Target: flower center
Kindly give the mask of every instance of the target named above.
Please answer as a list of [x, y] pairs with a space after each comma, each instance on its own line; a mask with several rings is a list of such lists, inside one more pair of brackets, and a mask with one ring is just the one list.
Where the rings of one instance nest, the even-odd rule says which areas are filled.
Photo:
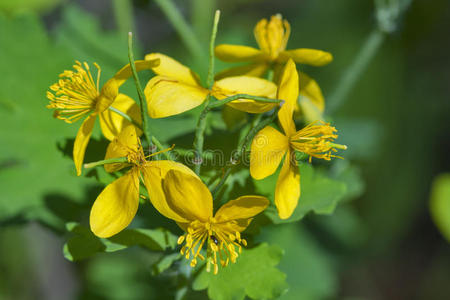
[[47, 91], [47, 97], [50, 101], [46, 108], [55, 109], [54, 116], [59, 119], [62, 119], [69, 123], [72, 123], [78, 120], [95, 108], [96, 100], [99, 95], [99, 89], [98, 89], [101, 70], [98, 64], [94, 63], [94, 65], [97, 69], [97, 78], [95, 83], [91, 74], [89, 66], [86, 62], [82, 63], [76, 60], [76, 64], [73, 67], [75, 71], [67, 70], [59, 75], [59, 81], [50, 87], [51, 91]]
[[309, 160], [311, 161], [312, 157], [320, 158], [325, 160], [329, 160], [333, 157], [340, 157], [332, 154], [338, 151], [335, 149], [348, 149], [345, 145], [336, 144], [332, 142], [338, 137], [336, 128], [329, 125], [329, 123], [320, 122], [313, 122], [290, 137], [290, 145], [296, 150], [307, 154], [310, 156]]
[[241, 239], [240, 233], [232, 229], [231, 223], [234, 221], [223, 223], [215, 223], [214, 218], [211, 218], [210, 222], [204, 223], [196, 220], [196, 221], [190, 223], [187, 229], [187, 233], [179, 237], [178, 244], [184, 243], [180, 251], [181, 254], [185, 256], [186, 260], [192, 258], [190, 263], [191, 267], [195, 267], [197, 263], [197, 258], [205, 261], [205, 257], [200, 253], [206, 241], [207, 249], [206, 262], [207, 264], [206, 269], [209, 273], [212, 265], [214, 269], [214, 274], [218, 274], [219, 264], [223, 267], [227, 266], [229, 262], [235, 263], [237, 258], [243, 249], [241, 245], [246, 246], [247, 244], [246, 240]]

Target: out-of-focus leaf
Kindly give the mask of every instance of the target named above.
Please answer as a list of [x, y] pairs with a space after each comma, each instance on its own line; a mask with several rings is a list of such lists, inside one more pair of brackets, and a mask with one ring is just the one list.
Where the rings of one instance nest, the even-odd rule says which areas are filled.
[[110, 242], [128, 247], [137, 245], [146, 248], [150, 250], [159, 251], [163, 251], [168, 248], [172, 249], [176, 247], [177, 243], [177, 237], [169, 232], [168, 230], [161, 228], [156, 229], [126, 229], [112, 237], [108, 239]]
[[362, 219], [353, 206], [344, 204], [339, 206], [333, 214], [325, 218], [318, 216], [313, 219], [315, 224], [321, 227], [324, 231], [328, 233], [327, 238], [330, 242], [338, 243], [339, 249], [348, 249], [352, 250], [361, 246], [367, 241], [368, 235], [368, 230]]
[[304, 300], [327, 299], [331, 299], [337, 291], [337, 275], [332, 267], [332, 262], [329, 256], [306, 230], [298, 224], [292, 223], [274, 226], [265, 227], [257, 240], [266, 241], [278, 245], [284, 249], [285, 253], [280, 262], [279, 266], [280, 270], [286, 273], [289, 286], [288, 292], [280, 297], [280, 299]]
[[337, 119], [333, 123], [337, 130], [338, 130], [339, 138], [337, 142], [348, 146], [347, 150], [343, 151], [338, 154], [345, 158], [358, 159], [370, 159], [378, 152], [380, 144], [382, 145], [381, 141], [384, 129], [382, 124], [370, 119]]
[[434, 179], [431, 191], [430, 205], [430, 209], [433, 220], [436, 225], [444, 237], [450, 242], [450, 173], [445, 173], [440, 175]]
[[14, 12], [21, 12], [28, 11], [43, 12], [47, 11], [53, 8], [62, 2], [62, 0], [2, 0], [0, 3], [0, 11], [5, 11], [9, 13]]
[[104, 244], [87, 228], [82, 226], [74, 222], [72, 222], [65, 225], [68, 231], [74, 234], [65, 244], [63, 248], [63, 253], [65, 258], [71, 261], [76, 261], [80, 260], [85, 259], [105, 250], [106, 248]]
[[83, 189], [90, 180], [76, 177], [73, 162], [63, 157], [56, 149], [57, 141], [66, 136], [75, 136], [79, 124], [69, 125], [52, 117], [52, 112], [45, 108], [48, 102], [45, 96], [48, 86], [58, 79], [58, 74], [71, 65], [73, 61], [69, 52], [62, 48], [51, 44], [39, 19], [31, 15], [21, 15], [20, 17], [8, 18], [0, 14], [0, 58], [0, 70], [4, 76], [0, 83], [0, 132], [2, 147], [0, 147], [0, 180], [2, 184], [2, 196], [0, 200], [0, 219], [27, 211], [26, 217], [44, 219], [49, 223], [54, 221], [53, 216], [43, 208], [45, 194], [67, 194], [74, 199], [80, 199], [83, 194]]
[[199, 290], [208, 289], [208, 296], [213, 300], [219, 299], [223, 300], [232, 299], [243, 299], [247, 296], [253, 299], [269, 299], [278, 297], [286, 291], [288, 287], [286, 283], [286, 275], [280, 271], [275, 267], [279, 262], [283, 255], [283, 251], [277, 246], [270, 246], [264, 243], [252, 249], [247, 250], [243, 249], [242, 253], [235, 264], [230, 264], [224, 268], [220, 268], [218, 274], [208, 273], [204, 268], [195, 280], [193, 284], [193, 290]]
[[179, 252], [175, 253], [174, 253], [162, 256], [161, 259], [152, 266], [152, 274], [155, 276], [163, 272], [172, 266], [173, 263], [183, 257], [182, 256]]
[[70, 238], [69, 238], [63, 249], [64, 255], [68, 260], [75, 261], [84, 259], [92, 256], [100, 252], [113, 252], [133, 246], [140, 246], [153, 251], [162, 251], [175, 248], [177, 238], [168, 231], [161, 228], [150, 230], [152, 229], [127, 229], [112, 237], [107, 239], [101, 239], [97, 237], [87, 228], [77, 223], [71, 222], [66, 225], [67, 230], [74, 235]]
[[[334, 210], [337, 204], [346, 193], [346, 184], [340, 181], [330, 178], [323, 172], [319, 170], [315, 170], [309, 163], [300, 163], [301, 195], [297, 207], [290, 218], [286, 220], [280, 219], [275, 207], [271, 206], [265, 210], [265, 214], [275, 223], [284, 223], [297, 221], [301, 219], [308, 213], [312, 211], [318, 214], [331, 214]], [[273, 175], [263, 180], [254, 180], [257, 193], [267, 196], [273, 201], [276, 182], [279, 171]]]
[[345, 183], [347, 187], [346, 193], [341, 201], [348, 201], [353, 200], [359, 197], [364, 193], [365, 189], [365, 183], [362, 177], [360, 168], [355, 165], [353, 165], [347, 160], [336, 160], [331, 169], [331, 177]]

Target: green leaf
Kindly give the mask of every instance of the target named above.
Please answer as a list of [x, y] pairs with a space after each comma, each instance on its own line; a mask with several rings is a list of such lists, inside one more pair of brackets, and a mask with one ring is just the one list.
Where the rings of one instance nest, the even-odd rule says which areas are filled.
[[358, 166], [352, 164], [347, 160], [336, 160], [331, 169], [331, 174], [332, 178], [336, 179], [345, 183], [347, 187], [347, 190], [345, 195], [341, 201], [350, 201], [362, 196], [366, 188], [365, 183], [362, 177], [361, 170]]
[[39, 12], [44, 12], [48, 11], [56, 6], [62, 2], [62, 0], [2, 0], [0, 3], [0, 11], [5, 11], [9, 13], [14, 12], [34, 11]]
[[97, 237], [86, 227], [74, 222], [66, 224], [67, 230], [73, 234], [68, 240], [63, 249], [64, 255], [69, 261], [75, 261], [85, 259], [101, 252], [113, 252], [125, 249], [132, 246], [139, 246], [154, 251], [163, 251], [167, 249], [174, 249], [178, 238], [165, 229], [160, 228], [156, 229], [126, 229], [111, 238], [105, 239], [101, 239]]
[[204, 268], [200, 273], [195, 280], [193, 284], [193, 290], [199, 290], [208, 289], [208, 296], [213, 300], [243, 299], [247, 296], [253, 299], [266, 299], [278, 297], [287, 290], [286, 275], [280, 271], [275, 267], [279, 262], [283, 255], [283, 251], [277, 246], [270, 246], [264, 243], [252, 249], [247, 250], [243, 249], [242, 253], [235, 264], [230, 264], [226, 267], [220, 269], [218, 274], [208, 273]]
[[[281, 223], [294, 222], [303, 218], [307, 213], [312, 212], [319, 214], [332, 214], [337, 204], [345, 194], [347, 189], [346, 184], [340, 181], [330, 178], [322, 171], [316, 170], [308, 163], [300, 163], [301, 195], [297, 207], [289, 219], [283, 220], [279, 218], [275, 207], [271, 206], [265, 210], [265, 214], [276, 224]], [[279, 172], [263, 180], [254, 180], [256, 192], [266, 196], [273, 201], [276, 182]]]
[[0, 180], [2, 184], [2, 196], [0, 200], [0, 219], [26, 212], [26, 217], [44, 219], [49, 223], [58, 224], [62, 229], [63, 223], [45, 209], [45, 197], [58, 194], [67, 195], [72, 199], [82, 199], [84, 188], [92, 180], [76, 177], [73, 162], [63, 157], [57, 149], [57, 143], [67, 136], [75, 136], [79, 124], [69, 125], [52, 117], [52, 112], [44, 107], [49, 103], [45, 96], [48, 86], [58, 79], [58, 74], [73, 64], [73, 59], [68, 51], [50, 42], [40, 20], [32, 15], [21, 15], [20, 17], [8, 18], [0, 14], [0, 56], [7, 59], [0, 59], [0, 70], [5, 75], [0, 83], [0, 133], [3, 145], [0, 149]]
[[[126, 229], [108, 239], [109, 242], [127, 247], [134, 246], [139, 246], [155, 251], [163, 251], [168, 248], [173, 249], [177, 246], [177, 237], [169, 232], [168, 230], [161, 228], [157, 229]], [[107, 252], [116, 251], [115, 249], [106, 249]]]
[[303, 226], [298, 226], [301, 224], [292, 223], [265, 227], [259, 237], [258, 235], [258, 240], [275, 244], [283, 248], [285, 253], [280, 262], [279, 269], [287, 274], [287, 282], [290, 286], [289, 291], [280, 297], [280, 299], [291, 300], [333, 299], [337, 291], [338, 285], [338, 280], [337, 275], [332, 266], [332, 261], [328, 253], [324, 251], [313, 237]]
[[433, 181], [431, 192], [430, 203], [430, 209], [433, 220], [436, 225], [444, 237], [450, 242], [450, 173], [445, 173], [437, 176]]
[[65, 244], [63, 248], [63, 253], [65, 258], [71, 261], [76, 261], [85, 259], [94, 255], [99, 252], [103, 252], [106, 248], [104, 244], [87, 228], [82, 226], [74, 222], [72, 222], [65, 225], [68, 231], [74, 234]]
[[161, 259], [152, 266], [152, 275], [154, 276], [158, 275], [166, 270], [171, 267], [174, 262], [184, 257], [178, 252], [174, 253], [162, 256]]

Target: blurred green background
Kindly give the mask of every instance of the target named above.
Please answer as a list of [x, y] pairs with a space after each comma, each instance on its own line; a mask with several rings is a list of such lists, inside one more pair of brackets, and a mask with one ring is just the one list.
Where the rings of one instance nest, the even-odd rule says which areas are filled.
[[[298, 66], [318, 81], [324, 94], [329, 115], [340, 132], [340, 142], [348, 145], [344, 160], [333, 163], [330, 171], [339, 174], [351, 164], [352, 201], [343, 200], [331, 216], [309, 215], [300, 222], [266, 228], [256, 239], [278, 245], [286, 250], [278, 267], [286, 274], [290, 289], [281, 299], [450, 299], [450, 247], [444, 236], [450, 240], [450, 235], [445, 226], [450, 218], [450, 206], [436, 206], [433, 216], [441, 227], [442, 235], [433, 222], [429, 207], [433, 181], [439, 174], [450, 171], [450, 2], [446, 0], [415, 0], [402, 12], [390, 19], [369, 0], [277, 0], [204, 0], [174, 1], [178, 9], [191, 24], [203, 48], [197, 49], [187, 48], [157, 3], [147, 0], [131, 1], [0, 0], [0, 192], [0, 299], [170, 299], [176, 296], [170, 286], [185, 286], [183, 279], [164, 273], [157, 277], [151, 277], [152, 264], [159, 256], [139, 248], [131, 248], [124, 252], [100, 254], [90, 259], [74, 263], [64, 260], [62, 249], [67, 236], [64, 226], [65, 222], [87, 220], [88, 209], [101, 188], [93, 177], [76, 178], [71, 160], [64, 155], [78, 129], [51, 118], [44, 92], [62, 70], [69, 68], [75, 59], [99, 62], [105, 79], [127, 62], [126, 33], [132, 29], [136, 32], [136, 58], [150, 52], [164, 52], [191, 67], [205, 78], [207, 63], [205, 59], [213, 13], [217, 7], [222, 11], [217, 42], [256, 46], [252, 33], [257, 20], [280, 12], [290, 23], [292, 30], [288, 48], [315, 48], [330, 51], [334, 56], [333, 64], [320, 68]], [[195, 124], [188, 119], [173, 122], [169, 131], [156, 120], [151, 126], [166, 142], [184, 134]], [[137, 222], [174, 228], [147, 206], [141, 214], [154, 219], [137, 218]], [[433, 197], [449, 202], [448, 177], [433, 188]], [[206, 293], [190, 291], [185, 296], [196, 300], [206, 297]], [[97, 132], [92, 148], [106, 149]], [[133, 85], [127, 84], [125, 88], [133, 96]], [[100, 152], [87, 160], [102, 159]], [[217, 61], [219, 70], [227, 65]], [[101, 180], [105, 174], [95, 174]]]

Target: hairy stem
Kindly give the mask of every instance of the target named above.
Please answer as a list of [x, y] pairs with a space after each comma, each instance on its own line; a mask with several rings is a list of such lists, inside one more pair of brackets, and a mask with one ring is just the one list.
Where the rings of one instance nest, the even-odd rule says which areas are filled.
[[114, 163], [124, 163], [128, 162], [128, 161], [127, 157], [121, 157], [119, 158], [115, 158], [103, 160], [98, 161], [84, 164], [84, 168], [91, 168], [107, 164]]
[[[201, 169], [203, 148], [204, 142], [204, 133], [206, 126], [206, 117], [209, 111], [209, 103], [212, 96], [208, 95], [204, 103], [204, 107], [199, 117], [197, 124], [193, 146], [196, 152], [195, 163], [195, 167], [194, 169], [196, 174], [199, 175]], [[207, 81], [207, 85], [209, 89], [212, 87], [214, 79], [214, 47], [218, 24], [220, 16], [220, 12], [218, 9], [215, 14], [209, 49], [209, 64]]]
[[129, 32], [128, 39], [128, 54], [130, 65], [138, 94], [141, 113], [142, 125], [142, 130], [147, 141], [150, 147], [152, 144], [152, 139], [149, 130], [148, 126], [147, 109], [147, 105], [145, 95], [143, 92], [138, 75], [136, 69], [134, 59], [132, 43], [132, 34], [133, 33]]
[[[108, 109], [121, 116], [125, 119], [129, 121], [131, 123], [137, 128], [139, 128], [142, 132], [142, 126], [134, 120], [127, 114], [111, 106], [110, 105]], [[151, 137], [153, 143], [157, 148], [159, 150], [164, 150], [164, 149], [168, 148], [161, 144], [161, 142], [154, 136]], [[170, 152], [163, 152], [162, 154], [169, 160], [173, 160], [172, 155], [171, 157]]]
[[246, 155], [246, 150], [249, 144], [253, 139], [256, 134], [262, 129], [267, 126], [274, 121], [277, 115], [280, 107], [274, 111], [270, 116], [253, 127], [249, 131], [246, 136], [242, 139], [232, 157], [229, 164], [225, 168], [224, 174], [220, 180], [217, 184], [212, 190], [213, 198], [217, 198], [217, 197], [226, 181], [230, 175], [233, 169], [238, 163], [242, 156]]

